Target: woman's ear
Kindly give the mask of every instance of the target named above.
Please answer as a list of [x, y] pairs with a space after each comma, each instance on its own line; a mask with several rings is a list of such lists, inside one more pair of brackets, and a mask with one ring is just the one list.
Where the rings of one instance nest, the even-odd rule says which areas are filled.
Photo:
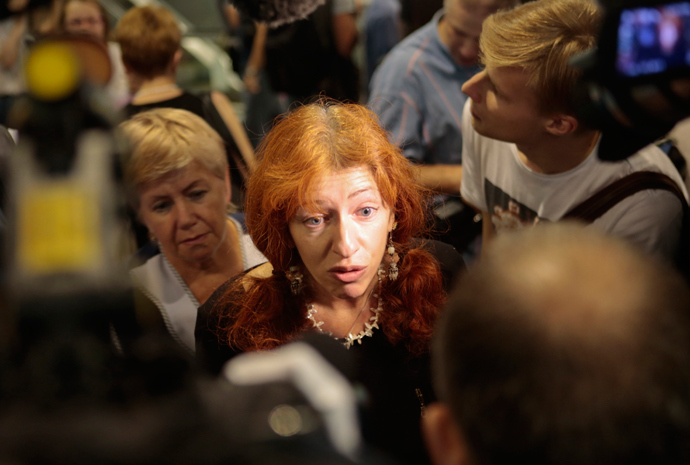
[[432, 463], [435, 465], [470, 465], [469, 455], [465, 441], [464, 436], [455, 421], [449, 408], [445, 403], [437, 402], [427, 406], [424, 417], [422, 419], [422, 430], [424, 441]]

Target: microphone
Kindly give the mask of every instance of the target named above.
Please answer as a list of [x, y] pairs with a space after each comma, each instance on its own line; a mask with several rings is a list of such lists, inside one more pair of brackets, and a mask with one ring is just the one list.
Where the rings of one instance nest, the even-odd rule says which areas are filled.
[[269, 27], [274, 28], [300, 19], [304, 19], [318, 7], [324, 4], [326, 0], [231, 0], [236, 8], [253, 19], [257, 21], [266, 23]]
[[334, 449], [344, 456], [358, 462], [362, 442], [357, 407], [358, 403], [356, 392], [347, 378], [353, 374], [354, 365], [349, 353], [338, 343], [326, 335], [312, 334], [269, 352], [251, 352], [238, 355], [225, 364], [222, 372], [225, 378], [236, 386], [258, 386], [281, 382], [291, 383], [308, 400], [311, 405], [321, 416], [328, 436]]

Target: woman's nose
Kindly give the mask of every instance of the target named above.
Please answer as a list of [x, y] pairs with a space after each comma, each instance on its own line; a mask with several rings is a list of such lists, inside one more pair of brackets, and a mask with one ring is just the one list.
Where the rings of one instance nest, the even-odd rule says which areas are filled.
[[337, 254], [345, 258], [353, 256], [357, 249], [357, 232], [355, 226], [347, 220], [338, 221], [334, 228], [333, 249]]
[[177, 211], [179, 226], [183, 228], [192, 226], [196, 221], [196, 217], [192, 206], [184, 202], [180, 202], [177, 206]]

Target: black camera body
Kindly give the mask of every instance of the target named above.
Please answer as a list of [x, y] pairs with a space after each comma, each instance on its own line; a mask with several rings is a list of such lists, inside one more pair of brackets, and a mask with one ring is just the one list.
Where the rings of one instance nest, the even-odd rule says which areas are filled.
[[575, 93], [575, 104], [580, 118], [585, 124], [602, 130], [601, 159], [618, 160], [628, 157], [644, 146], [667, 134], [677, 122], [690, 116], [690, 1], [628, 0], [601, 0], [604, 17], [597, 48], [573, 59], [572, 64], [583, 69], [583, 75]]

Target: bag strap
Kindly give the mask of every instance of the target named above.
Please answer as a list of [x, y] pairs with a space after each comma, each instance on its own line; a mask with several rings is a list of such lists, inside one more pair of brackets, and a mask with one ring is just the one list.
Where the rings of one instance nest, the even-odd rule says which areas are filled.
[[578, 219], [590, 223], [600, 217], [622, 200], [638, 192], [645, 190], [665, 190], [671, 192], [679, 198], [683, 207], [684, 216], [687, 216], [688, 204], [682, 191], [670, 177], [662, 173], [647, 171], [639, 171], [618, 180], [602, 189], [566, 213], [561, 219]]

